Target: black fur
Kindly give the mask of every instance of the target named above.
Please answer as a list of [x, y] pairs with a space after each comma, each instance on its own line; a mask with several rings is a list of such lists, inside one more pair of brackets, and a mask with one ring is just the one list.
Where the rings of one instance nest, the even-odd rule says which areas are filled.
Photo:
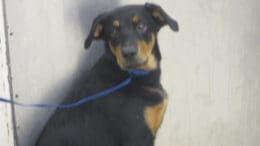
[[[160, 83], [160, 64], [161, 56], [158, 45], [156, 40], [153, 50], [153, 54], [155, 54], [158, 65], [156, 69], [152, 70], [148, 76], [134, 78], [130, 85], [103, 98], [88, 103], [75, 108], [69, 109], [56, 110], [53, 116], [50, 118], [38, 140], [35, 146], [153, 146], [155, 137], [151, 132], [144, 118], [144, 111], [146, 107], [158, 104], [165, 98], [160, 94], [146, 90], [144, 88], [154, 88], [164, 91]], [[120, 68], [117, 63], [115, 57], [111, 52], [109, 48], [107, 34], [102, 34], [103, 35], [101, 39], [105, 40], [106, 52], [96, 64], [86, 77], [82, 79], [72, 98], [67, 99], [62, 103], [69, 103], [80, 99], [86, 96], [92, 95], [109, 87], [116, 85], [124, 80], [129, 76], [128, 73]], [[145, 17], [150, 24], [149, 33], [153, 33], [157, 34], [160, 26], [148, 15], [149, 13], [144, 6], [130, 6], [122, 8], [126, 8], [131, 11], [139, 13], [146, 13], [140, 15]], [[114, 13], [118, 10], [114, 10], [109, 17], [101, 19], [106, 19], [106, 25], [109, 25], [109, 21], [116, 15], [124, 15], [121, 13]], [[90, 35], [86, 41], [85, 45], [88, 47], [93, 39], [91, 35], [93, 32], [93, 27]], [[98, 19], [105, 16], [99, 16], [94, 23], [97, 23]], [[104, 30], [108, 32], [111, 30]]]

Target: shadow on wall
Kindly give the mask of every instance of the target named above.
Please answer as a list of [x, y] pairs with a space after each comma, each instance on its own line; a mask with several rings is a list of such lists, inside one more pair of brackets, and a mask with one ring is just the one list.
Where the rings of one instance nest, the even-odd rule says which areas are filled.
[[[80, 53], [76, 53], [77, 55], [80, 54], [79, 57], [78, 62], [76, 65], [76, 72], [66, 75], [62, 80], [58, 82], [53, 86], [51, 91], [47, 91], [47, 93], [42, 97], [46, 97], [46, 99], [41, 99], [41, 103], [47, 103], [60, 102], [64, 98], [68, 97], [71, 93], [75, 84], [80, 80], [80, 76], [84, 76], [88, 72], [98, 59], [104, 52], [103, 48], [104, 48], [102, 41], [98, 42], [93, 41], [91, 47], [86, 51], [84, 48], [84, 41], [82, 41], [80, 45], [83, 48], [71, 48], [71, 52], [77, 51], [81, 51]], [[76, 29], [82, 31], [76, 34], [83, 34], [86, 36], [81, 40], [85, 40], [91, 27], [93, 21], [97, 15], [104, 12], [112, 9], [118, 6], [118, 0], [97, 0], [93, 1], [89, 0], [79, 0], [75, 1], [69, 2], [74, 4], [67, 6], [64, 10], [64, 19], [65, 26], [74, 25], [73, 28], [80, 27], [80, 29]], [[18, 134], [18, 146], [33, 146], [43, 128], [53, 111], [54, 110], [44, 110], [40, 109], [39, 112], [36, 110], [31, 117], [42, 117], [40, 118], [34, 118], [33, 120], [29, 119], [25, 121], [28, 122], [34, 127], [27, 135], [22, 136]], [[71, 15], [70, 9], [74, 11], [75, 15]], [[71, 20], [78, 20], [78, 22], [71, 22]], [[69, 18], [75, 16], [79, 18]], [[76, 55], [73, 52], [72, 55]], [[79, 26], [74, 26], [77, 24]], [[69, 37], [74, 37], [73, 35]]]
[[[81, 5], [79, 5], [80, 17], [80, 23], [82, 30], [83, 31], [85, 36], [84, 39], [85, 40], [88, 34], [93, 21], [98, 15], [102, 13], [118, 7], [118, 0], [105, 0], [107, 1], [101, 0], [96, 0], [90, 3], [89, 1], [83, 0]], [[89, 70], [94, 64], [97, 60], [104, 52], [104, 46], [102, 41], [93, 41], [90, 48], [88, 48], [87, 52], [87, 56], [86, 54], [82, 54], [85, 55], [81, 57], [78, 64], [78, 70], [80, 74], [80, 75], [86, 71], [86, 69]], [[82, 47], [83, 51], [86, 51], [84, 47], [84, 42], [82, 42]], [[86, 67], [87, 65], [87, 69]]]

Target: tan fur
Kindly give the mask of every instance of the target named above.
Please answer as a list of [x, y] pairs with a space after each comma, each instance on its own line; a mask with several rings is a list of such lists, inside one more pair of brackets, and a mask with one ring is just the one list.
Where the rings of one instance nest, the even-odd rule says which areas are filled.
[[120, 27], [120, 23], [119, 20], [114, 20], [113, 23], [113, 27], [115, 28], [119, 28]]
[[94, 36], [95, 38], [99, 38], [100, 36], [101, 31], [103, 30], [103, 26], [101, 24], [97, 24], [95, 29]]
[[164, 18], [158, 10], [154, 10], [152, 13], [153, 17], [160, 20], [160, 22], [164, 23], [165, 19], [164, 21]]
[[[152, 52], [153, 48], [155, 44], [155, 36], [156, 35], [152, 34], [151, 40], [148, 42], [143, 41], [145, 40], [139, 41], [137, 43], [138, 50], [137, 57], [140, 61], [141, 62], [143, 62], [143, 64], [138, 67], [138, 69], [147, 70], [153, 70], [157, 68], [157, 61], [153, 53]], [[120, 45], [116, 46], [113, 46], [111, 42], [109, 42], [109, 46], [113, 54], [116, 58], [118, 64], [121, 68], [121, 69], [125, 70], [126, 68], [126, 66], [124, 58], [122, 54], [121, 47]]]
[[121, 47], [119, 46], [114, 47], [111, 42], [109, 42], [109, 46], [114, 56], [116, 56], [116, 59], [119, 66], [123, 69], [124, 67], [123, 57], [122, 54]]
[[152, 55], [152, 51], [155, 44], [155, 36], [156, 35], [152, 34], [151, 39], [148, 43], [143, 40], [138, 42], [137, 44], [138, 48], [138, 57], [142, 60], [146, 60], [146, 63], [139, 67], [141, 68], [138, 69], [148, 70], [152, 70], [156, 68], [157, 66], [157, 61], [154, 55], [153, 53]]
[[145, 64], [141, 65], [139, 68], [139, 69], [144, 70], [153, 70], [157, 68], [157, 61], [154, 55], [153, 54], [149, 56]]
[[136, 15], [135, 15], [132, 20], [133, 20], [133, 21], [136, 25], [139, 21], [139, 17]]
[[165, 92], [158, 89], [149, 89], [150, 91], [159, 93], [159, 94], [163, 96], [164, 98], [162, 102], [158, 104], [153, 106], [149, 106], [145, 108], [144, 114], [145, 120], [150, 130], [154, 136], [155, 136], [163, 120], [164, 114], [168, 104], [168, 98]]

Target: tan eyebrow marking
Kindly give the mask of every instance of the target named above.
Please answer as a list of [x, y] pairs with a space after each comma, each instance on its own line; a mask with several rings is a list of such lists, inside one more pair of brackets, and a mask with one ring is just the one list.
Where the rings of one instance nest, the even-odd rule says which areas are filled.
[[135, 15], [132, 20], [133, 20], [133, 21], [135, 24], [139, 22], [139, 17], [136, 15]]
[[115, 28], [119, 28], [120, 24], [119, 20], [115, 20], [113, 21], [113, 25]]

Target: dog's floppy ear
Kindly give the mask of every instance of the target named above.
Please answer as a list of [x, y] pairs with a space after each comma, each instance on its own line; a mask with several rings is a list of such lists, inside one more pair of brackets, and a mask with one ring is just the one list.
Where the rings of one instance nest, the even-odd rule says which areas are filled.
[[102, 39], [102, 35], [103, 33], [104, 27], [102, 23], [103, 17], [104, 19], [104, 14], [100, 14], [102, 15], [97, 16], [94, 20], [89, 33], [87, 39], [85, 41], [84, 46], [86, 49], [90, 47], [91, 44], [93, 39], [96, 40]]
[[145, 7], [149, 12], [155, 20], [160, 26], [169, 25], [172, 30], [174, 31], [178, 31], [179, 29], [179, 27], [177, 21], [172, 18], [159, 6], [155, 4], [149, 3], [145, 3]]

